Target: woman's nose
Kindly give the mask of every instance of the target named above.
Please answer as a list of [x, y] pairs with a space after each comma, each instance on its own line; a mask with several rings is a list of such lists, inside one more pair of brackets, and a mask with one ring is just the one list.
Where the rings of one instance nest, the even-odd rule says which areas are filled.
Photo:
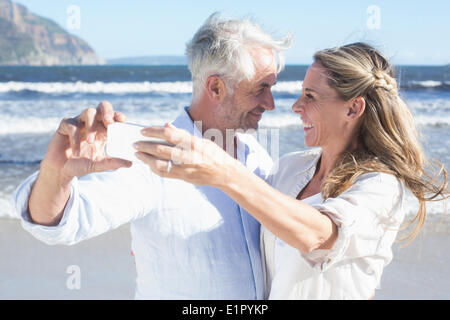
[[294, 103], [292, 107], [292, 111], [295, 113], [301, 113], [303, 110], [303, 104], [301, 100], [301, 97], [299, 97], [297, 101]]

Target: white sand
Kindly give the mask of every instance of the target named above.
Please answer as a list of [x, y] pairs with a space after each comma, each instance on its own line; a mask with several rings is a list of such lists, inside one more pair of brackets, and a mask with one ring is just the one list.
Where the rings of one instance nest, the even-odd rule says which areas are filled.
[[[125, 225], [114, 231], [74, 246], [49, 246], [39, 242], [22, 229], [18, 220], [0, 219], [0, 299], [133, 299], [136, 273], [130, 251], [130, 238], [129, 225]], [[409, 246], [400, 250], [399, 245], [394, 245], [394, 259], [384, 272], [382, 280], [381, 289], [376, 292], [375, 299], [450, 299], [450, 229], [447, 222], [436, 232], [436, 224], [430, 224], [425, 227], [421, 236]], [[68, 289], [66, 282], [73, 274], [66, 273], [67, 268], [72, 265], [80, 266], [80, 289]]]
[[375, 299], [421, 299], [425, 300], [432, 299], [436, 300], [443, 299], [450, 299], [450, 225], [448, 216], [442, 223], [441, 218], [435, 217], [433, 222], [427, 222], [419, 235], [408, 247], [400, 248], [400, 244], [395, 244], [393, 248], [394, 257], [391, 263], [385, 268], [381, 282], [381, 289], [376, 291]]
[[[134, 299], [136, 270], [133, 263], [134, 259], [130, 254], [130, 239], [129, 224], [125, 225], [111, 232], [72, 246], [49, 246], [40, 242], [34, 238], [22, 228], [18, 220], [0, 219], [0, 299]], [[72, 265], [80, 266], [80, 289], [68, 289], [66, 282], [73, 274], [66, 273], [67, 268]]]

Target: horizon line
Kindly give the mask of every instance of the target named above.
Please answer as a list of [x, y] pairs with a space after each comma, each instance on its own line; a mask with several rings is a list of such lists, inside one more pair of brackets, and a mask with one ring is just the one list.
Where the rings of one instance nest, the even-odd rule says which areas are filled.
[[[5, 67], [12, 67], [10, 68], [19, 67], [29, 67], [33, 68], [50, 67], [107, 67], [105, 66], [112, 67], [121, 67], [125, 66], [142, 67], [146, 67], [167, 66], [174, 67], [189, 66], [186, 64], [135, 64], [131, 63], [117, 64], [112, 64], [107, 63], [103, 64], [81, 65], [6, 65], [0, 64], [0, 67], [4, 68]], [[422, 64], [400, 63], [395, 64], [391, 64], [394, 66], [409, 67], [449, 67], [450, 63], [444, 64]], [[285, 66], [309, 66], [313, 63], [286, 63]]]

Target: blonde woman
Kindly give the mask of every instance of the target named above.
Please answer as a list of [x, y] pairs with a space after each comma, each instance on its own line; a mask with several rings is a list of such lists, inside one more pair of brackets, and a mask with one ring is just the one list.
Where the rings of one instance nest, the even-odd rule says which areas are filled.
[[[178, 148], [139, 143], [138, 156], [160, 175], [182, 179], [195, 184], [206, 184], [222, 189], [250, 213], [262, 224], [261, 237], [262, 251], [266, 266], [266, 297], [273, 299], [370, 299], [379, 285], [383, 269], [392, 259], [391, 247], [404, 219], [403, 205], [407, 188], [419, 199], [419, 209], [413, 221], [417, 223], [407, 239], [412, 240], [423, 225], [426, 215], [425, 201], [448, 197], [446, 170], [442, 167], [433, 177], [429, 175], [425, 155], [418, 140], [412, 116], [399, 94], [392, 66], [383, 55], [367, 44], [357, 43], [317, 52], [304, 80], [302, 94], [292, 108], [302, 120], [305, 133], [305, 145], [318, 148], [292, 153], [281, 158], [268, 184], [248, 171], [241, 163], [229, 156], [212, 142], [192, 137], [170, 125], [163, 128], [148, 128], [143, 134], [163, 138], [175, 144]], [[173, 157], [179, 160], [172, 164]]]

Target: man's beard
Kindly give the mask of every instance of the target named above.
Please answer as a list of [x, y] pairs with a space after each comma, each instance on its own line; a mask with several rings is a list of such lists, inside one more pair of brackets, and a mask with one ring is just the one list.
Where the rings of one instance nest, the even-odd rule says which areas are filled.
[[249, 112], [256, 110], [262, 113], [266, 110], [261, 107], [257, 107], [247, 112], [243, 113], [239, 107], [237, 102], [235, 101], [234, 97], [226, 97], [222, 103], [219, 107], [215, 115], [216, 119], [220, 119], [221, 124], [223, 129], [234, 129], [232, 130], [240, 129], [245, 131], [250, 129], [257, 130], [258, 128], [258, 121], [252, 122], [249, 116]]

